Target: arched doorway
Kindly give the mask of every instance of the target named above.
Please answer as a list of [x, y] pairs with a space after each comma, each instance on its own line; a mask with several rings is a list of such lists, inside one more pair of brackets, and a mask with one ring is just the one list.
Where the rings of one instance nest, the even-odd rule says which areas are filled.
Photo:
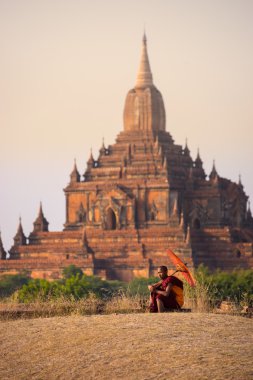
[[241, 252], [238, 248], [236, 251], [236, 255], [238, 259], [239, 258], [241, 257]]
[[156, 213], [152, 212], [151, 211], [150, 218], [151, 221], [155, 221], [155, 214]]
[[106, 223], [107, 229], [111, 230], [115, 230], [116, 228], [116, 216], [113, 210], [111, 209], [113, 208], [108, 208], [106, 216]]

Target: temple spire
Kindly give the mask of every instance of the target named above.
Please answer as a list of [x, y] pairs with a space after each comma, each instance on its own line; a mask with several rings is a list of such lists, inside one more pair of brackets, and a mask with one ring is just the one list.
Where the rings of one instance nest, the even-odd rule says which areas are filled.
[[215, 160], [213, 160], [213, 166], [211, 172], [209, 176], [209, 179], [212, 180], [216, 179], [217, 181], [218, 175], [215, 164]]
[[39, 210], [38, 217], [40, 218], [44, 216], [43, 213], [42, 207], [42, 203], [40, 200]]
[[88, 162], [94, 162], [93, 152], [92, 151], [92, 147], [90, 150], [90, 156]]
[[0, 231], [0, 260], [5, 260], [7, 255], [6, 256], [6, 251], [4, 249], [2, 240], [1, 235], [1, 229]]
[[200, 168], [202, 168], [202, 163], [203, 163], [200, 157], [199, 148], [198, 148], [197, 152], [197, 156], [195, 162], [195, 167]]
[[184, 155], [185, 155], [189, 156], [190, 152], [189, 148], [188, 147], [188, 139], [186, 138], [184, 151]]
[[14, 245], [17, 246], [22, 245], [26, 245], [26, 238], [24, 234], [21, 220], [21, 217], [19, 217], [19, 223], [18, 227], [17, 232], [14, 238]]
[[241, 178], [241, 174], [239, 173], [238, 185], [241, 187], [243, 187]]
[[101, 156], [106, 154], [106, 150], [104, 140], [104, 136], [102, 140], [102, 145], [99, 151], [99, 152]]
[[138, 73], [137, 77], [136, 86], [134, 87], [138, 88], [142, 87], [151, 86], [153, 85], [153, 80], [151, 71], [149, 61], [147, 50], [147, 40], [145, 32], [144, 31], [142, 46], [141, 59]]
[[205, 171], [204, 171], [203, 167], [203, 163], [200, 157], [199, 148], [198, 148], [197, 152], [197, 156], [194, 162], [194, 173], [197, 178], [205, 179], [206, 177]]
[[44, 215], [42, 208], [42, 202], [40, 202], [39, 211], [38, 215], [34, 223], [33, 222], [34, 226], [33, 233], [39, 232], [43, 232], [48, 231], [48, 226], [49, 224], [47, 220]]
[[80, 182], [80, 175], [78, 171], [76, 163], [76, 159], [74, 159], [74, 166], [72, 171], [70, 175], [70, 177], [71, 183], [78, 182]]
[[87, 169], [90, 169], [94, 167], [95, 162], [92, 151], [92, 147], [90, 150], [90, 156], [87, 162]]

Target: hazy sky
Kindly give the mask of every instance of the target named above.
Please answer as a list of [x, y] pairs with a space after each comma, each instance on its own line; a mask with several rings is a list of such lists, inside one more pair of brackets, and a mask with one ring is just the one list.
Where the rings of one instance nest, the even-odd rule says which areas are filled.
[[162, 93], [166, 109], [167, 124], [166, 128], [172, 135], [176, 143], [184, 145], [186, 136], [194, 160], [199, 146], [206, 173], [210, 174], [213, 158], [220, 176], [229, 178], [237, 182], [240, 172], [245, 190], [253, 202], [253, 175], [252, 162], [253, 126], [253, 0], [46, 0], [0, 0], [0, 126], [1, 130], [0, 147], [0, 226], [5, 249], [9, 249], [21, 214], [25, 235], [31, 233], [41, 200], [50, 230], [61, 230], [65, 219], [65, 201], [62, 189], [67, 185], [75, 157], [79, 170], [83, 175], [91, 146], [96, 157], [104, 136], [106, 145], [114, 142], [116, 135], [123, 129], [123, 108], [127, 91], [134, 86], [139, 63], [143, 30], [145, 25], [148, 42], [149, 57], [155, 85]]

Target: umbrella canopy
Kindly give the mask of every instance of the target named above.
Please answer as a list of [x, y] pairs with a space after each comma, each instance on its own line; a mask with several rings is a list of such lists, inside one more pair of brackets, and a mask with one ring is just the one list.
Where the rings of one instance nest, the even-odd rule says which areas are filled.
[[169, 250], [167, 250], [168, 255], [171, 261], [176, 267], [177, 271], [182, 273], [183, 276], [189, 284], [189, 285], [193, 287], [196, 285], [196, 281], [193, 277], [189, 271], [187, 267], [183, 262], [173, 251]]

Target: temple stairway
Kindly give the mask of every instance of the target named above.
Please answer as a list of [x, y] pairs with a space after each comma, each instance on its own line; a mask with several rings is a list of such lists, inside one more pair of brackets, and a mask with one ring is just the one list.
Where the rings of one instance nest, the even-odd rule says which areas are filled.
[[[175, 267], [168, 261], [167, 249], [172, 249], [183, 261], [188, 263], [189, 267], [193, 267], [191, 249], [185, 241], [185, 237], [183, 232], [180, 227], [175, 228], [167, 227], [161, 227], [157, 228], [153, 227], [151, 228], [141, 229], [113, 230], [87, 229], [86, 232], [88, 251], [94, 253], [94, 273], [107, 278], [117, 278], [117, 270], [121, 273], [119, 277], [124, 277], [131, 280], [131, 273], [135, 273], [135, 275], [144, 277], [156, 274], [158, 265], [168, 265], [172, 269]], [[121, 274], [124, 270], [125, 276]]]

